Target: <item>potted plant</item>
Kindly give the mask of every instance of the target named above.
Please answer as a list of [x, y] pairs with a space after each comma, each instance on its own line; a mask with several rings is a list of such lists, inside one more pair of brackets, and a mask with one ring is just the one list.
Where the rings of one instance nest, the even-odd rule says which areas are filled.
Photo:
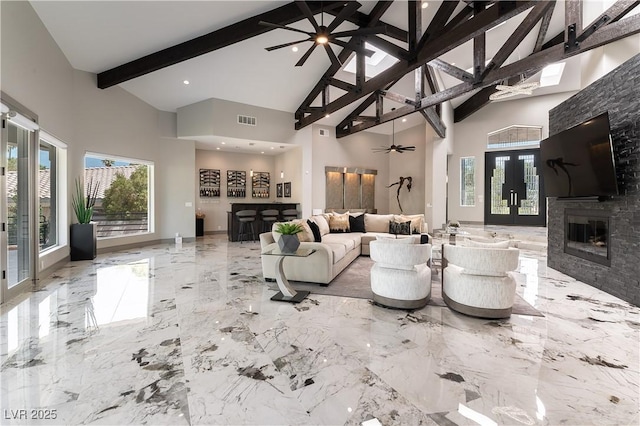
[[300, 224], [292, 222], [288, 222], [284, 223], [279, 223], [276, 227], [276, 231], [282, 235], [278, 240], [278, 245], [282, 253], [294, 253], [298, 248], [300, 244], [297, 234], [303, 231], [303, 228]]
[[99, 183], [94, 184], [93, 180], [90, 181], [87, 188], [87, 194], [85, 198], [84, 189], [81, 181], [78, 177], [75, 181], [75, 190], [72, 196], [72, 207], [78, 222], [71, 224], [70, 241], [70, 246], [71, 250], [70, 255], [70, 260], [91, 260], [95, 258], [97, 253], [97, 237], [95, 224], [91, 222], [98, 193]]
[[457, 220], [450, 220], [447, 227], [448, 233], [452, 234], [456, 234], [459, 232], [460, 224]]

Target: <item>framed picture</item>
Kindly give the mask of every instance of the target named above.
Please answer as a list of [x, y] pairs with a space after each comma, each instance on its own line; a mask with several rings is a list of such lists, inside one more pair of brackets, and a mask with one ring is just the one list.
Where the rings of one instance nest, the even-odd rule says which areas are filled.
[[284, 197], [291, 197], [291, 182], [285, 182], [284, 185]]
[[283, 196], [283, 184], [281, 183], [277, 183], [276, 188], [276, 197], [278, 198], [282, 198]]

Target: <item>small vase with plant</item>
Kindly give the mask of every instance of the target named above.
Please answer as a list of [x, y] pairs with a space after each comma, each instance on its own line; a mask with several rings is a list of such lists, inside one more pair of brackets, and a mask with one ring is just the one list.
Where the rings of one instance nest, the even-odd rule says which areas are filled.
[[85, 198], [83, 184], [78, 177], [75, 181], [75, 190], [72, 196], [72, 206], [78, 223], [71, 224], [70, 241], [70, 256], [71, 260], [90, 260], [95, 258], [97, 253], [97, 242], [96, 227], [91, 223], [97, 198], [99, 186], [99, 182], [94, 184], [92, 179], [87, 186], [87, 194]]
[[456, 234], [459, 232], [460, 224], [458, 221], [454, 220], [450, 220], [448, 224], [448, 232], [451, 234]]
[[292, 222], [287, 222], [283, 223], [279, 223], [276, 227], [276, 231], [282, 235], [278, 240], [278, 245], [282, 253], [294, 253], [298, 248], [300, 244], [297, 234], [303, 231], [303, 228], [300, 224]]

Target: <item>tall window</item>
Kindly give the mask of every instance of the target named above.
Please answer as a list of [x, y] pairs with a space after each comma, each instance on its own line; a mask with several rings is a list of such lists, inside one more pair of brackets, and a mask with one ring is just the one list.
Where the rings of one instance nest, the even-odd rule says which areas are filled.
[[39, 204], [38, 211], [39, 231], [38, 236], [40, 251], [59, 245], [61, 241], [61, 226], [66, 220], [62, 220], [60, 206], [66, 205], [66, 201], [62, 196], [64, 192], [59, 190], [66, 185], [66, 144], [41, 130], [40, 132], [38, 184]]
[[475, 157], [462, 157], [460, 160], [460, 206], [475, 206]]
[[98, 186], [96, 205], [94, 209], [93, 222], [97, 223], [97, 234], [98, 238], [118, 237], [149, 232], [153, 231], [151, 218], [152, 206], [150, 194], [153, 171], [153, 163], [143, 160], [130, 159], [91, 153], [85, 156], [85, 185]]

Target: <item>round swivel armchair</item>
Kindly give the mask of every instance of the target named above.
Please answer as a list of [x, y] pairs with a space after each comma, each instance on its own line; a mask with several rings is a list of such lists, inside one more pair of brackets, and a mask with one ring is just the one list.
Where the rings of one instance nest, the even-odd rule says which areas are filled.
[[426, 305], [431, 298], [431, 270], [429, 266], [432, 248], [430, 244], [415, 244], [412, 239], [398, 239], [373, 240], [370, 244], [370, 257], [375, 263], [371, 270], [370, 276], [374, 303], [388, 307], [403, 309], [417, 309]]
[[510, 248], [469, 247], [453, 245], [443, 245], [443, 280], [442, 295], [444, 301], [450, 309], [471, 316], [494, 319], [501, 318], [506, 318], [511, 315], [516, 289], [516, 281], [514, 275], [510, 272], [518, 268], [519, 249]]

